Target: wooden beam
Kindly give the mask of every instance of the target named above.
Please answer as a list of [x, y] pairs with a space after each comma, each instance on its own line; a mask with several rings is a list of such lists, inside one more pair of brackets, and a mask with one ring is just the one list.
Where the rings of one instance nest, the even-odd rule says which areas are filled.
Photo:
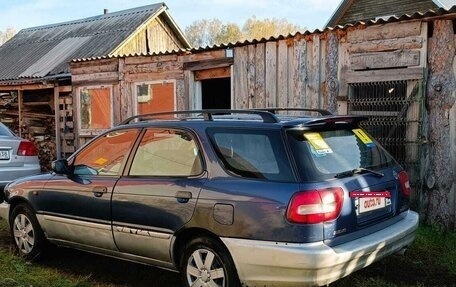
[[183, 65], [184, 70], [192, 70], [190, 71], [202, 70], [212, 68], [227, 67], [233, 64], [235, 59], [231, 58], [221, 58], [219, 59], [204, 60], [198, 61], [188, 62], [184, 62]]
[[22, 90], [20, 91], [29, 90], [35, 90], [48, 89], [52, 89], [54, 88], [54, 84], [24, 84], [20, 85], [0, 85], [0, 91], [5, 91]]
[[58, 92], [61, 93], [72, 92], [72, 86], [70, 85], [68, 86], [58, 86]]
[[379, 82], [387, 81], [408, 80], [423, 79], [424, 73], [424, 68], [404, 68], [402, 69], [374, 70], [362, 71], [349, 71], [346, 75], [347, 83], [356, 83]]
[[229, 78], [231, 75], [231, 71], [230, 67], [224, 67], [220, 68], [211, 69], [203, 70], [199, 70], [194, 72], [195, 74], [195, 80], [198, 81], [209, 79], [222, 78]]
[[101, 73], [84, 74], [76, 75], [72, 75], [72, 82], [75, 83], [79, 82], [100, 81], [118, 80], [118, 73], [116, 72], [99, 72]]
[[395, 23], [390, 23], [383, 25], [378, 25], [366, 27], [365, 29], [360, 29], [348, 31], [347, 36], [347, 40], [351, 43], [362, 42], [381, 39], [392, 39], [403, 38], [411, 36], [417, 36], [421, 35], [421, 21], [415, 21], [417, 22]]
[[424, 38], [421, 36], [413, 36], [409, 37], [403, 38], [385, 39], [382, 39], [349, 44], [348, 49], [350, 53], [355, 53], [374, 52], [385, 51], [406, 50], [415, 49], [419, 49], [423, 47]]
[[[60, 129], [59, 120], [60, 122], [59, 103], [59, 98], [60, 88], [57, 83], [55, 83], [54, 94], [54, 108], [55, 134], [56, 154], [56, 158], [59, 159], [61, 158], [61, 144]], [[71, 89], [71, 85], [69, 88]]]
[[420, 51], [396, 51], [394, 52], [387, 52], [365, 53], [359, 53], [350, 55], [350, 62], [352, 70], [358, 70], [375, 69], [384, 68], [401, 67], [420, 66]]

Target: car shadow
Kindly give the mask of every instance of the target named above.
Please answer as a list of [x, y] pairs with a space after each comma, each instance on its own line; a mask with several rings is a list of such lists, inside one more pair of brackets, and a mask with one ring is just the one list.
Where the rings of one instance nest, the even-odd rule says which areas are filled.
[[177, 273], [145, 265], [130, 262], [122, 260], [81, 251], [68, 248], [58, 247], [50, 247], [47, 253], [35, 262], [38, 264], [55, 269], [67, 274], [84, 278], [93, 283], [106, 285], [112, 287], [140, 287], [144, 286], [169, 287], [180, 287], [180, 275]]

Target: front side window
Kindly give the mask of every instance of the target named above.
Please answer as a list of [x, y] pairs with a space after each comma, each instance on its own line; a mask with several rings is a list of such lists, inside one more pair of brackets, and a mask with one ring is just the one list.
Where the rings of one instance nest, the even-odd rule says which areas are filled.
[[91, 175], [108, 176], [119, 175], [125, 159], [132, 147], [132, 145], [138, 133], [136, 129], [129, 129], [110, 132], [96, 139], [88, 145], [80, 152], [76, 156], [73, 161], [74, 174], [79, 175]]
[[145, 114], [157, 112], [172, 111], [175, 109], [175, 86], [173, 81], [169, 82], [157, 82], [137, 83], [135, 86], [135, 92], [137, 108], [137, 114]]
[[112, 110], [111, 87], [85, 87], [80, 89], [79, 90], [79, 98], [80, 120], [80, 125], [81, 129], [86, 130], [94, 130], [107, 129], [112, 126]]
[[389, 166], [393, 163], [393, 159], [371, 136], [361, 129], [357, 128], [347, 129], [318, 131], [300, 130], [290, 130], [287, 132], [290, 145], [292, 149], [295, 160], [302, 177], [312, 181], [317, 181], [332, 178], [337, 174], [359, 168], [377, 169]]
[[182, 177], [195, 176], [202, 173], [202, 164], [199, 149], [192, 135], [187, 132], [169, 129], [148, 129], [141, 141], [133, 160], [129, 175], [132, 176], [161, 176]]
[[249, 178], [264, 179], [280, 181], [293, 181], [294, 177], [284, 147], [280, 131], [273, 131], [234, 129], [220, 129], [209, 129], [209, 134], [215, 149], [221, 161], [227, 170], [239, 176]]

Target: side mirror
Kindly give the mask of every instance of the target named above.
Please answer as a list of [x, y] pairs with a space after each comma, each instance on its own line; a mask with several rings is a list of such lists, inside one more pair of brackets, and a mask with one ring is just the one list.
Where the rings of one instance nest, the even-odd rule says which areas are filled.
[[51, 165], [53, 171], [57, 174], [69, 174], [69, 168], [67, 159], [61, 159], [59, 160], [53, 161]]

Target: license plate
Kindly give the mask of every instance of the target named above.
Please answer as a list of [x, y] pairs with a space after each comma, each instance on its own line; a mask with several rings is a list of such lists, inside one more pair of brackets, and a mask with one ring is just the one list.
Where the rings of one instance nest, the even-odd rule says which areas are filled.
[[9, 160], [10, 156], [9, 158], [9, 151], [0, 151], [0, 160]]
[[381, 197], [363, 197], [358, 199], [358, 212], [359, 214], [383, 208], [390, 204], [391, 204], [389, 198]]

